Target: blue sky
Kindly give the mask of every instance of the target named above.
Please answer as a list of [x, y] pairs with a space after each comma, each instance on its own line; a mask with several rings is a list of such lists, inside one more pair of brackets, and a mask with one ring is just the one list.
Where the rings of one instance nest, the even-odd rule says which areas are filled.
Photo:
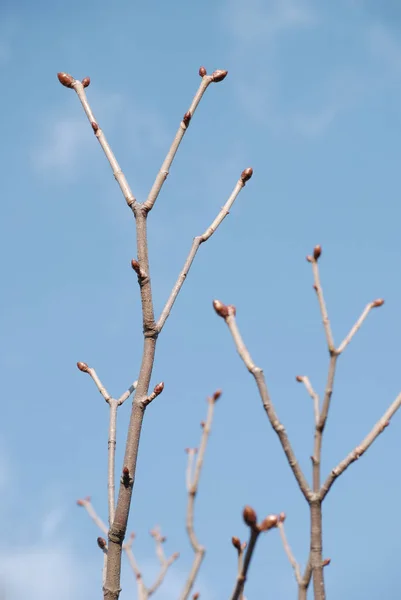
[[[322, 245], [321, 274], [336, 341], [340, 342], [367, 302], [381, 296], [387, 301], [382, 309], [373, 312], [340, 361], [324, 449], [323, 472], [327, 472], [359, 443], [400, 390], [399, 335], [401, 324], [399, 164], [401, 112], [401, 9], [398, 2], [281, 0], [153, 3], [88, 1], [20, 3], [3, 2], [0, 10], [1, 144], [1, 371], [3, 415], [0, 431], [0, 503], [4, 520], [0, 547], [0, 573], [7, 600], [98, 599], [102, 558], [95, 542], [98, 531], [74, 501], [90, 493], [96, 510], [106, 519], [107, 408], [90, 379], [75, 369], [77, 359], [94, 366], [110, 392], [118, 397], [136, 377], [142, 348], [140, 307], [136, 278], [128, 265], [135, 254], [134, 223], [74, 93], [60, 86], [55, 73], [65, 70], [78, 78], [90, 75], [89, 100], [137, 197], [143, 201], [199, 82], [198, 67], [229, 69], [227, 80], [208, 89], [182, 145], [167, 182], [149, 220], [151, 268], [156, 310], [159, 314], [194, 238], [211, 223], [245, 166], [253, 166], [254, 175], [216, 235], [201, 250], [159, 341], [153, 383], [165, 381], [165, 392], [148, 408], [143, 432], [130, 528], [136, 530], [135, 554], [149, 579], [156, 569], [149, 529], [158, 523], [168, 537], [167, 550], [182, 552], [158, 597], [162, 600], [175, 599], [193, 558], [184, 529], [186, 447], [198, 444], [206, 396], [219, 387], [225, 392], [218, 404], [196, 508], [196, 530], [208, 550], [198, 586], [204, 600], [227, 598], [233, 586], [236, 560], [231, 535], [247, 536], [240, 514], [245, 502], [262, 514], [287, 512], [286, 532], [298, 561], [304, 565], [308, 551], [308, 512], [259, 401], [253, 381], [237, 356], [226, 328], [210, 307], [213, 297], [236, 305], [239, 326], [255, 360], [264, 369], [276, 408], [290, 435], [299, 460], [309, 477], [313, 429], [313, 410], [307, 394], [295, 381], [295, 374], [307, 374], [321, 393], [328, 360], [309, 266], [304, 258], [318, 242]], [[365, 599], [398, 595], [398, 569], [401, 485], [398, 473], [400, 417], [396, 416], [368, 453], [336, 482], [324, 505], [324, 554], [333, 560], [325, 572], [329, 597]], [[247, 598], [273, 597], [279, 600], [295, 597], [296, 586], [276, 530], [261, 539], [247, 585]], [[121, 460], [130, 403], [120, 409], [118, 466]], [[126, 565], [122, 597], [134, 597], [135, 581]]]

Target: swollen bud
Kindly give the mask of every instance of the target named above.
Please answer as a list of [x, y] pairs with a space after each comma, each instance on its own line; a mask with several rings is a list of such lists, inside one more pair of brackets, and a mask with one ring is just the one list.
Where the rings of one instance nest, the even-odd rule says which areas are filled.
[[279, 522], [282, 523], [284, 522], [286, 518], [286, 514], [283, 512], [282, 511], [279, 515]]
[[275, 515], [269, 515], [269, 516], [265, 518], [259, 526], [259, 530], [262, 531], [267, 531], [277, 526], [280, 521], [280, 520], [279, 516]]
[[213, 82], [219, 82], [224, 80], [228, 73], [228, 71], [226, 70], [216, 70], [212, 73], [211, 77]]
[[218, 300], [217, 299], [213, 301], [213, 306], [216, 312], [220, 317], [224, 318], [228, 317], [229, 313], [229, 307], [224, 304]]
[[314, 247], [313, 256], [316, 262], [317, 261], [321, 255], [322, 251], [322, 249], [320, 245], [317, 245]]
[[219, 390], [215, 391], [215, 392], [212, 397], [213, 401], [215, 402], [220, 398], [222, 394], [222, 390]]
[[232, 545], [239, 551], [241, 551], [241, 543], [239, 538], [234, 536], [233, 535], [231, 542], [232, 540]]
[[157, 396], [161, 394], [164, 388], [164, 382], [161, 382], [157, 384], [154, 389], [154, 394]]
[[89, 372], [89, 368], [87, 364], [83, 362], [77, 362], [77, 366], [80, 371], [88, 373]]
[[99, 129], [99, 124], [94, 121], [92, 121], [91, 124], [93, 130], [95, 134], [96, 134]]
[[198, 600], [200, 598], [200, 594], [201, 593], [197, 592], [193, 594], [192, 599], [194, 600]]
[[206, 68], [203, 66], [202, 65], [199, 69], [199, 76], [201, 77], [205, 77], [203, 76], [207, 75], [207, 73]]
[[257, 522], [257, 517], [256, 513], [253, 508], [248, 505], [244, 507], [243, 514], [243, 518], [245, 523], [250, 527], [255, 527]]
[[97, 539], [97, 543], [100, 549], [105, 549], [107, 544], [105, 539], [101, 537], [98, 537]]
[[140, 275], [140, 266], [138, 261], [134, 259], [132, 259], [131, 262], [131, 266], [133, 270], [138, 274], [136, 275]]
[[253, 173], [253, 169], [250, 167], [243, 170], [243, 172], [241, 174], [241, 179], [244, 185], [252, 177]]
[[375, 307], [379, 307], [383, 305], [384, 303], [384, 299], [376, 299], [376, 300], [372, 302], [372, 306]]
[[329, 565], [331, 561], [331, 559], [329, 558], [327, 558], [322, 561], [322, 567], [325, 567]]
[[75, 80], [72, 76], [68, 74], [63, 72], [58, 72], [57, 75], [59, 82], [64, 86], [70, 88], [72, 88], [75, 81]]
[[304, 376], [298, 375], [296, 377], [296, 381], [299, 382], [301, 382], [302, 383], [304, 378], [302, 377]]
[[187, 111], [184, 116], [183, 119], [184, 124], [187, 128], [191, 120], [192, 116], [192, 115], [190, 111]]
[[90, 84], [90, 79], [89, 77], [85, 77], [81, 82], [84, 88], [88, 87]]

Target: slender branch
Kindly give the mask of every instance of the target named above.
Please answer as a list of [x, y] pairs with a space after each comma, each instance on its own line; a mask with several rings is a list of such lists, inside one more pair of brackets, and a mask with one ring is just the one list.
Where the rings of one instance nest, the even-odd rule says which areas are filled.
[[313, 401], [315, 421], [315, 424], [317, 424], [319, 419], [320, 414], [319, 403], [319, 397], [312, 386], [310, 381], [307, 376], [301, 376], [296, 376], [296, 380], [303, 383], [306, 389]]
[[369, 303], [365, 308], [361, 315], [337, 349], [337, 354], [341, 354], [351, 341], [354, 336], [360, 328], [370, 312], [373, 308], [382, 306], [384, 303], [384, 299], [378, 299]]
[[86, 95], [85, 89], [90, 83], [90, 79], [87, 78], [81, 82], [75, 79], [71, 75], [64, 73], [58, 73], [58, 78], [61, 83], [67, 87], [74, 89], [77, 94], [86, 115], [111, 167], [114, 176], [118, 184], [129, 207], [133, 210], [137, 201], [111, 149], [109, 144], [92, 111]]
[[92, 505], [90, 497], [85, 497], [87, 498], [77, 500], [77, 505], [83, 507], [87, 512], [89, 516], [94, 522], [97, 527], [107, 536], [108, 532], [108, 528], [102, 520], [97, 514]]
[[278, 526], [279, 531], [282, 542], [285, 552], [292, 567], [294, 571], [295, 577], [298, 585], [302, 585], [302, 578], [299, 566], [293, 554], [285, 533], [284, 523], [284, 519], [280, 519]]
[[321, 488], [320, 493], [321, 502], [324, 499], [334, 482], [350, 465], [361, 457], [368, 449], [376, 439], [384, 430], [389, 424], [392, 417], [401, 406], [401, 393], [400, 393], [362, 442], [353, 450], [333, 469]]
[[237, 576], [236, 583], [232, 594], [230, 600], [239, 600], [243, 594], [246, 579], [249, 567], [252, 557], [253, 553], [255, 549], [257, 540], [261, 532], [258, 528], [254, 527], [255, 528], [250, 528], [250, 534], [249, 541], [247, 545], [245, 556], [242, 565], [242, 567]]
[[132, 550], [132, 546], [135, 535], [132, 533], [128, 541], [123, 546], [128, 558], [131, 567], [136, 577], [138, 588], [138, 592], [139, 600], [146, 600], [155, 593], [162, 583], [171, 564], [180, 556], [176, 552], [167, 559], [164, 553], [163, 544], [167, 539], [161, 535], [158, 529], [155, 529], [150, 532], [156, 543], [156, 551], [161, 567], [160, 571], [153, 585], [148, 588], [145, 584], [139, 567], [136, 561]]
[[226, 306], [216, 299], [213, 304], [216, 312], [219, 316], [223, 317], [228, 326], [238, 353], [249, 371], [253, 376], [256, 382], [263, 405], [271, 425], [278, 436], [290, 467], [306, 500], [309, 502], [311, 498], [312, 492], [308, 483], [297, 460], [284, 427], [278, 418], [270, 397], [262, 369], [255, 365], [249, 352], [245, 345], [238, 328], [235, 317], [235, 307], [231, 306]]
[[146, 211], [150, 211], [153, 207], [157, 199], [163, 185], [169, 174], [169, 171], [179, 146], [186, 132], [197, 107], [210, 83], [214, 81], [221, 81], [227, 76], [227, 71], [216, 71], [211, 75], [207, 75], [204, 67], [200, 67], [199, 74], [202, 78], [201, 83], [188, 110], [185, 114], [180, 124], [177, 132], [170, 148], [152, 186], [147, 199], [143, 205]]
[[194, 512], [195, 498], [198, 490], [200, 477], [204, 460], [205, 453], [213, 419], [215, 404], [221, 395], [221, 391], [217, 390], [212, 396], [208, 398], [208, 409], [206, 422], [201, 424], [203, 428], [200, 445], [193, 473], [193, 463], [196, 452], [196, 449], [188, 449], [188, 464], [186, 474], [186, 478], [188, 497], [187, 507], [186, 526], [188, 535], [194, 554], [194, 559], [191, 569], [180, 596], [180, 600], [187, 600], [195, 582], [197, 576], [206, 551], [204, 547], [199, 542], [195, 533], [194, 524]]
[[313, 256], [307, 256], [308, 263], [311, 261], [314, 278], [314, 288], [316, 292], [318, 300], [327, 343], [330, 354], [335, 348], [334, 341], [329, 320], [325, 301], [320, 281], [320, 278], [318, 266], [318, 260], [321, 255], [321, 247], [319, 246], [315, 246]]
[[228, 214], [238, 195], [247, 182], [252, 176], [253, 172], [252, 168], [248, 168], [243, 171], [230, 196], [210, 226], [206, 229], [204, 233], [194, 238], [191, 248], [183, 267], [174, 286], [165, 306], [162, 311], [157, 323], [157, 331], [161, 331], [171, 311], [177, 297], [185, 281], [199, 248], [201, 244], [208, 240], [213, 234]]

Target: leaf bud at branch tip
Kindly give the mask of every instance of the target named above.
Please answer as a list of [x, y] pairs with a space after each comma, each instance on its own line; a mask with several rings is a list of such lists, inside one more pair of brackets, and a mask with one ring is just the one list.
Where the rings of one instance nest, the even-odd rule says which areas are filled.
[[304, 377], [300, 375], [297, 375], [296, 377], [296, 381], [302, 383], [304, 379]]
[[313, 255], [314, 260], [317, 261], [321, 255], [322, 251], [322, 249], [320, 245], [316, 245], [314, 248]]
[[199, 69], [199, 76], [201, 77], [205, 77], [203, 76], [207, 75], [207, 73], [206, 68], [203, 66], [202, 65]]
[[90, 84], [90, 79], [89, 77], [85, 77], [81, 82], [84, 88], [88, 87]]
[[218, 300], [217, 299], [213, 301], [213, 306], [215, 311], [220, 317], [224, 318], [228, 317], [229, 313], [229, 307], [224, 304]]
[[383, 305], [384, 303], [384, 299], [376, 299], [376, 300], [372, 302], [372, 307], [379, 307]]
[[265, 518], [259, 526], [259, 530], [262, 531], [267, 531], [277, 526], [280, 521], [280, 517], [276, 515], [269, 515], [269, 516]]
[[256, 513], [252, 507], [248, 505], [244, 507], [243, 513], [243, 517], [245, 524], [252, 528], [256, 526], [257, 521], [257, 517]]
[[240, 177], [244, 185], [252, 177], [253, 173], [253, 169], [250, 167], [245, 169], [244, 169], [241, 174], [241, 177]]
[[222, 390], [216, 390], [213, 395], [212, 398], [215, 403], [219, 398], [220, 398], [222, 394]]
[[106, 546], [106, 540], [104, 538], [100, 537], [97, 538], [97, 543], [100, 549], [104, 549]]
[[157, 396], [161, 394], [164, 389], [164, 382], [161, 382], [157, 384], [154, 389], [154, 394]]
[[241, 543], [239, 538], [234, 536], [233, 535], [231, 542], [232, 540], [232, 545], [239, 551], [241, 551]]
[[187, 128], [191, 120], [192, 116], [191, 112], [189, 111], [187, 111], [184, 116], [183, 119], [183, 123]]
[[216, 70], [212, 73], [211, 77], [213, 82], [219, 82], [223, 81], [226, 77], [228, 73], [228, 71], [226, 70]]
[[58, 72], [57, 75], [59, 82], [64, 86], [70, 88], [72, 88], [75, 81], [75, 79], [69, 74], [62, 72]]
[[80, 371], [88, 373], [89, 372], [89, 368], [87, 364], [84, 362], [77, 362], [77, 366]]

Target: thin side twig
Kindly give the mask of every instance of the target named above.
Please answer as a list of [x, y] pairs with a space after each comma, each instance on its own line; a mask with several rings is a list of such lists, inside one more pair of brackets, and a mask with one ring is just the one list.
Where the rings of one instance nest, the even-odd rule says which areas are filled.
[[208, 398], [208, 409], [206, 422], [202, 423], [202, 436], [193, 471], [193, 465], [196, 449], [187, 449], [188, 457], [188, 464], [186, 474], [186, 478], [188, 497], [187, 505], [186, 526], [187, 533], [194, 553], [194, 559], [191, 569], [180, 596], [180, 600], [187, 600], [190, 594], [196, 579], [206, 551], [204, 547], [199, 542], [194, 529], [194, 513], [195, 499], [198, 489], [205, 453], [213, 419], [215, 404], [221, 394], [221, 390], [217, 390], [212, 396]]
[[245, 554], [243, 561], [241, 561], [241, 568], [238, 573], [234, 589], [230, 598], [230, 600], [239, 600], [243, 597], [243, 593], [249, 567], [252, 557], [253, 553], [255, 549], [257, 540], [261, 532], [258, 528], [254, 527], [250, 529], [250, 535]]
[[249, 371], [255, 379], [264, 408], [272, 427], [276, 433], [280, 441], [290, 467], [306, 500], [310, 502], [312, 492], [308, 483], [297, 460], [284, 427], [278, 418], [270, 397], [262, 368], [256, 366], [242, 338], [237, 325], [235, 317], [235, 307], [225, 305], [216, 299], [213, 304], [216, 312], [219, 316], [223, 317], [229, 329], [238, 353]]
[[314, 410], [315, 424], [317, 424], [320, 416], [319, 397], [315, 391], [308, 377], [306, 376], [296, 376], [296, 380], [303, 383], [308, 393], [313, 401]]
[[205, 69], [201, 67], [198, 74], [202, 77], [201, 83], [196, 93], [188, 110], [185, 114], [180, 124], [177, 132], [169, 150], [158, 173], [147, 198], [143, 205], [144, 209], [149, 212], [153, 207], [158, 197], [162, 187], [169, 174], [169, 171], [179, 146], [188, 128], [196, 109], [209, 85], [216, 80], [216, 74], [220, 74], [219, 82], [227, 76], [227, 71], [216, 71], [211, 75], [207, 75]]
[[302, 585], [302, 578], [299, 566], [293, 554], [290, 546], [287, 539], [284, 526], [284, 520], [279, 520], [278, 527], [283, 546], [284, 550], [291, 565], [294, 571], [295, 577], [298, 585]]
[[401, 406], [401, 393], [400, 393], [362, 442], [352, 451], [333, 469], [321, 488], [320, 493], [320, 499], [323, 501], [334, 482], [350, 465], [361, 457], [368, 449], [376, 439], [390, 423], [392, 417]]
[[252, 176], [253, 172], [252, 168], [248, 168], [243, 171], [230, 196], [210, 226], [206, 229], [204, 233], [194, 238], [190, 251], [164, 308], [157, 322], [157, 328], [160, 333], [171, 311], [177, 297], [189, 272], [195, 257], [199, 249], [200, 245], [209, 239], [217, 229], [229, 212], [241, 190]]

